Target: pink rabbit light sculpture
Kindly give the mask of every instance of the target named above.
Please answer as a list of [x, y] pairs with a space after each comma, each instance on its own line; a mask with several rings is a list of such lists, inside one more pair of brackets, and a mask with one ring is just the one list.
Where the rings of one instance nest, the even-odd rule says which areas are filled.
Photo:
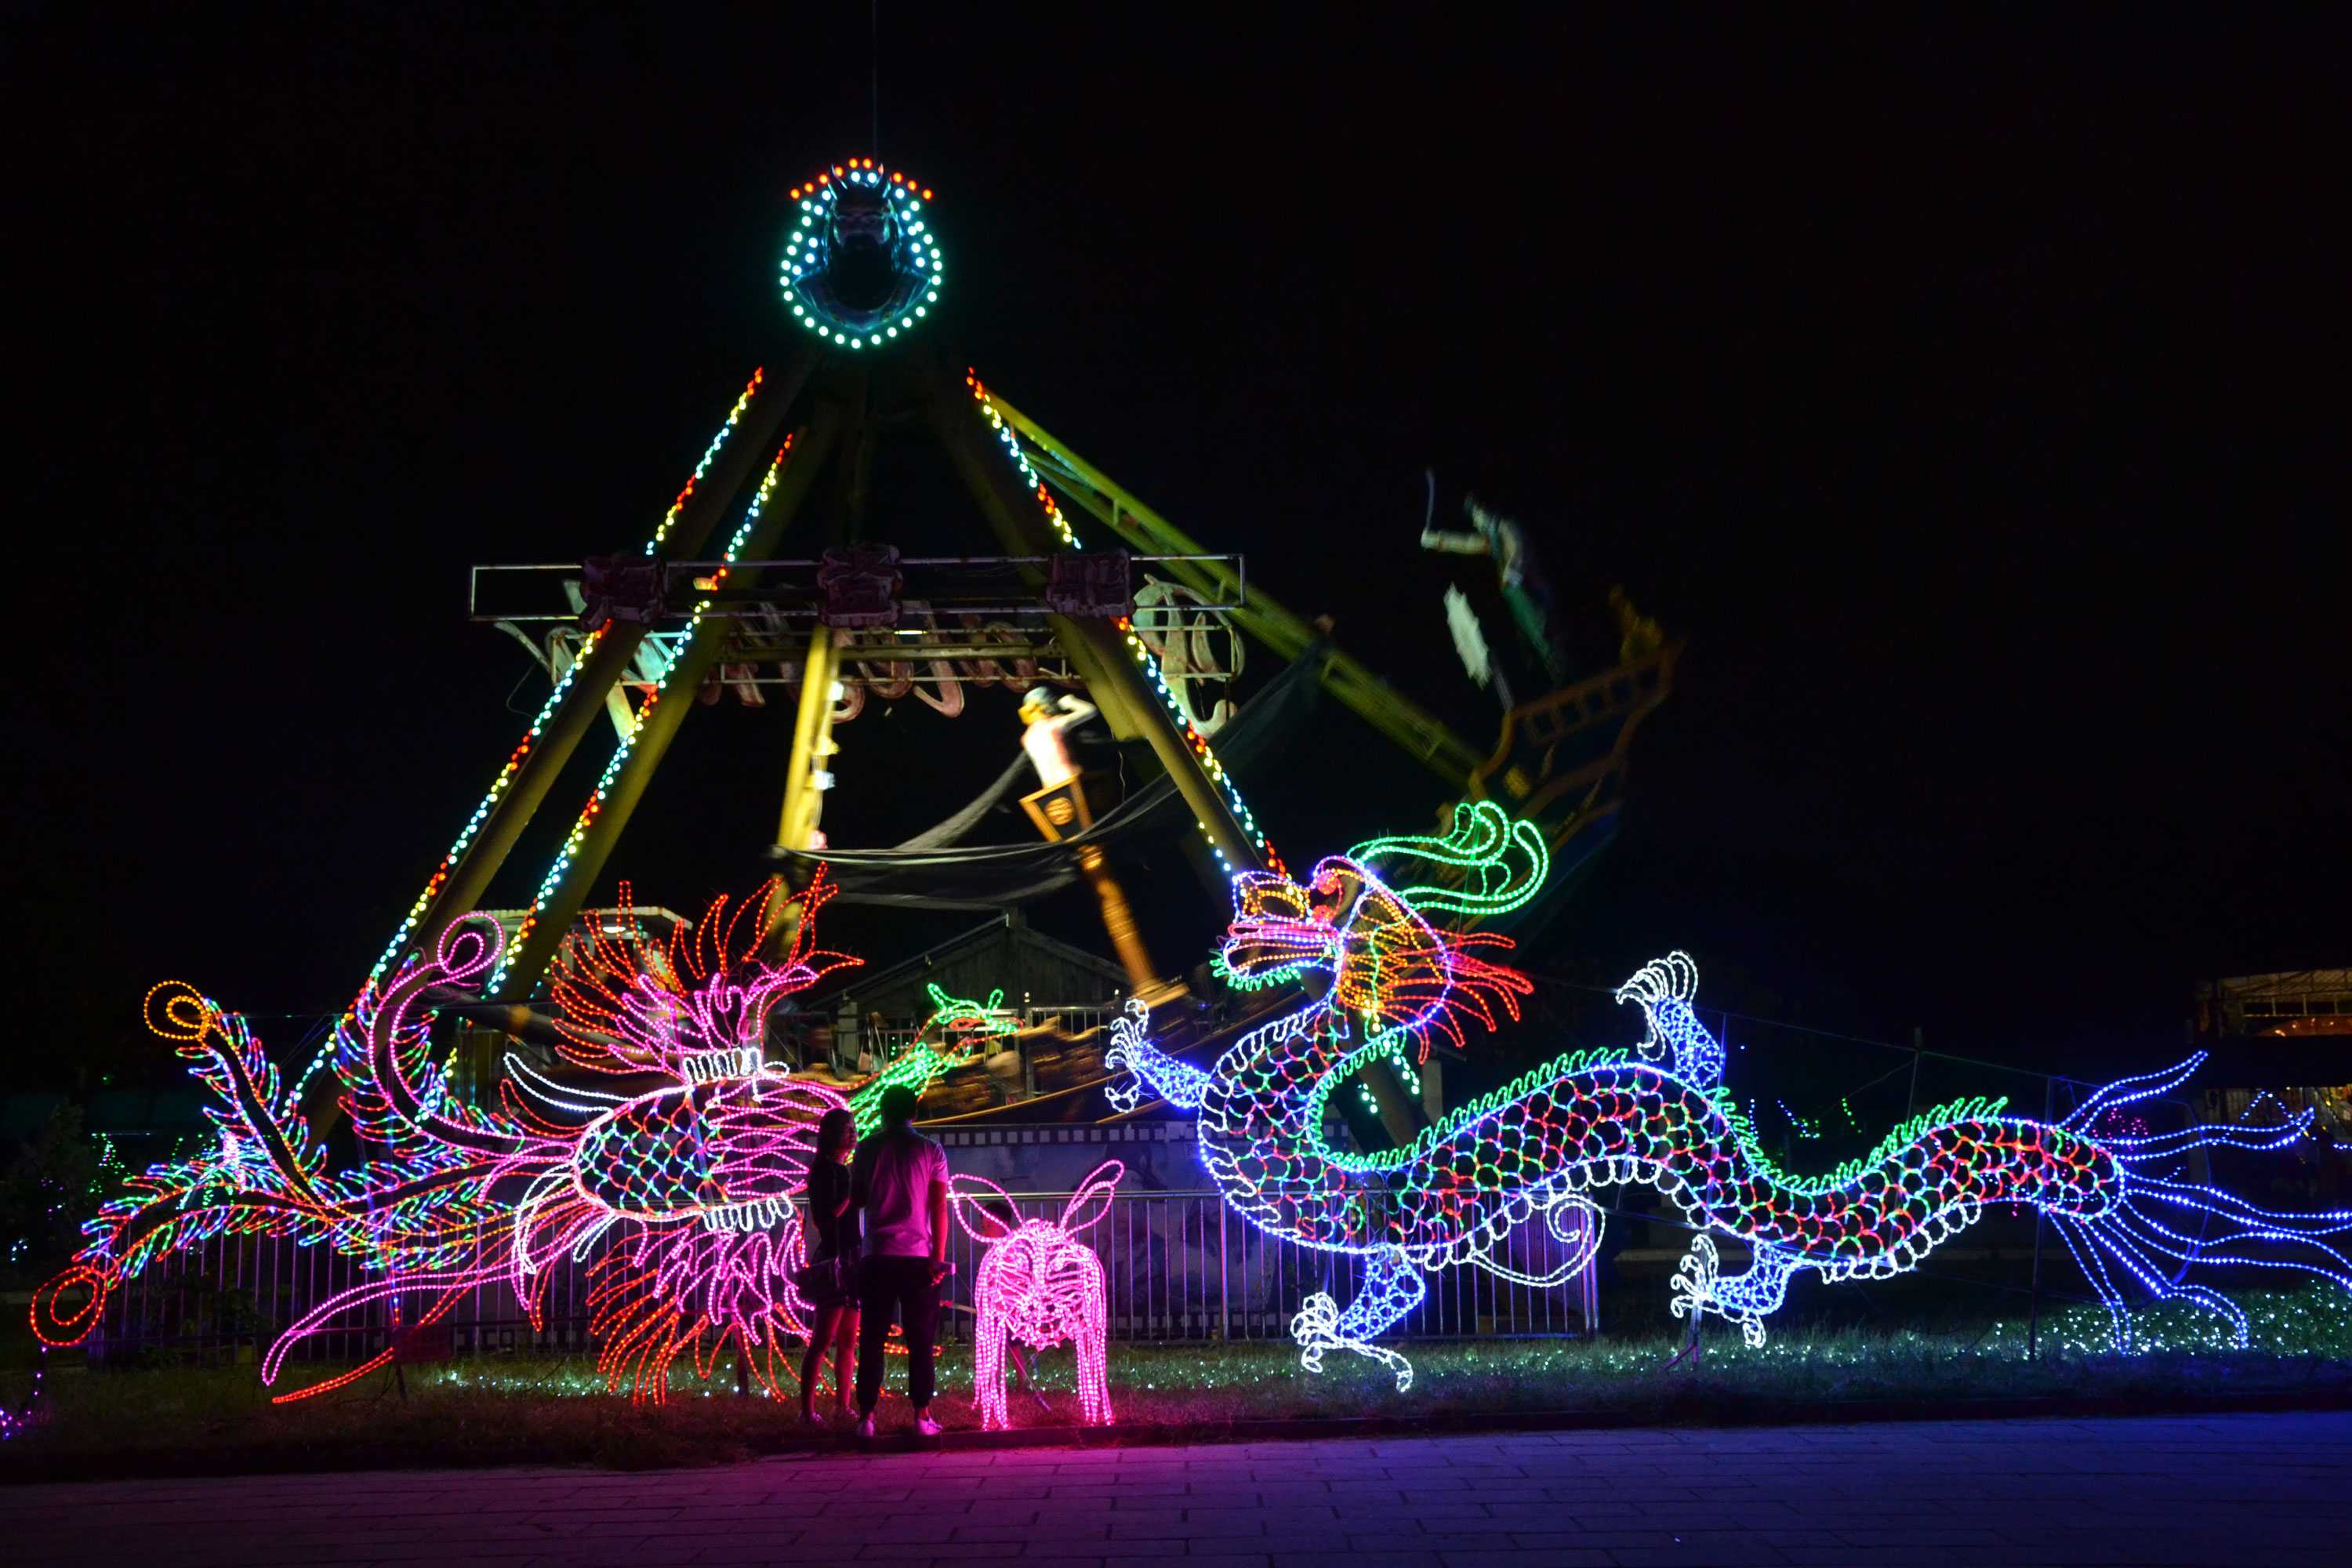
[[1113, 1418], [1107, 1381], [1107, 1290], [1102, 1262], [1077, 1234], [1108, 1213], [1124, 1166], [1108, 1159], [1087, 1175], [1057, 1220], [1019, 1219], [1008, 1194], [982, 1178], [959, 1174], [950, 1184], [958, 1221], [975, 1240], [991, 1245], [974, 1279], [976, 1310], [975, 1383], [984, 1429], [1008, 1426], [1003, 1363], [1008, 1336], [1040, 1351], [1067, 1339], [1075, 1343], [1081, 1411], [1086, 1425], [1109, 1424]]

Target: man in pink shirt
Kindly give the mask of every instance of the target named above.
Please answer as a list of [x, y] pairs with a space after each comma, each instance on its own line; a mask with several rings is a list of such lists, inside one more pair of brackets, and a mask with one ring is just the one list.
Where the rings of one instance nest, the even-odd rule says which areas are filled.
[[881, 1387], [887, 1335], [894, 1318], [902, 1324], [909, 1357], [908, 1393], [919, 1435], [935, 1436], [941, 1429], [928, 1413], [934, 1390], [934, 1356], [940, 1285], [946, 1276], [948, 1171], [943, 1149], [911, 1125], [919, 1097], [909, 1087], [895, 1084], [880, 1097], [881, 1129], [857, 1146], [851, 1171], [851, 1203], [864, 1211], [865, 1255], [861, 1268], [861, 1308], [856, 1387], [860, 1437], [871, 1437]]

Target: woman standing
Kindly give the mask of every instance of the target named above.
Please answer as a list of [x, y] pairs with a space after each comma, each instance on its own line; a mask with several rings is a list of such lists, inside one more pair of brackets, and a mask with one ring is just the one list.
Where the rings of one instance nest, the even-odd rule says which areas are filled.
[[811, 1310], [810, 1338], [800, 1369], [801, 1420], [813, 1426], [824, 1423], [812, 1408], [818, 1377], [828, 1348], [837, 1346], [835, 1371], [836, 1412], [846, 1417], [851, 1410], [852, 1369], [859, 1321], [857, 1289], [859, 1217], [851, 1201], [850, 1161], [856, 1145], [855, 1121], [849, 1110], [835, 1108], [821, 1119], [805, 1194], [806, 1217], [803, 1226], [812, 1272], [819, 1283], [805, 1291]]

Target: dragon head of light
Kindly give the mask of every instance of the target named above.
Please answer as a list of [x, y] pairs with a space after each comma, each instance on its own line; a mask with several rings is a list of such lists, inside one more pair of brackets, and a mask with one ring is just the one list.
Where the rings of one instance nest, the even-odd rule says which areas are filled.
[[1271, 873], [1246, 872], [1234, 879], [1235, 912], [1220, 954], [1220, 969], [1235, 985], [1254, 988], [1317, 973], [1329, 976], [1328, 1005], [1361, 1023], [1370, 1036], [1406, 1033], [1420, 1042], [1423, 1056], [1432, 1034], [1462, 1040], [1457, 1016], [1467, 1014], [1492, 1028], [1496, 1005], [1516, 1018], [1517, 998], [1530, 988], [1524, 975], [1477, 956], [1475, 949], [1508, 948], [1509, 939], [1492, 933], [1443, 930], [1429, 916], [1436, 911], [1476, 919], [1505, 913], [1531, 899], [1548, 873], [1548, 851], [1533, 825], [1511, 820], [1493, 803], [1478, 802], [1457, 807], [1452, 830], [1444, 837], [1405, 837], [1374, 839], [1318, 863], [1305, 885]]
[[[610, 1214], [657, 1225], [697, 1219], [716, 1231], [765, 1229], [782, 1218], [813, 1157], [814, 1125], [842, 1097], [825, 1086], [793, 1079], [765, 1065], [766, 1018], [778, 1002], [856, 960], [814, 947], [814, 915], [833, 892], [821, 875], [807, 891], [782, 903], [773, 893], [731, 905], [722, 895], [697, 922], [677, 924], [658, 942], [630, 921], [616, 922], [569, 939], [556, 960], [552, 983], [561, 1055], [572, 1068], [640, 1080], [641, 1092], [618, 1095], [544, 1080], [517, 1063], [502, 1090], [510, 1114], [540, 1134], [576, 1143], [578, 1190]], [[761, 958], [789, 921], [789, 946], [778, 956]]]
[[[757, 1071], [762, 1063], [768, 1016], [779, 1002], [811, 986], [830, 972], [860, 961], [814, 947], [814, 915], [835, 889], [820, 876], [809, 889], [785, 901], [772, 888], [760, 898], [734, 903], [721, 895], [696, 922], [674, 925], [665, 941], [654, 941], [632, 919], [568, 940], [555, 963], [552, 983], [562, 1055], [575, 1066], [607, 1074], [653, 1073], [689, 1086]], [[773, 957], [761, 957], [784, 928], [790, 931], [789, 948]]]

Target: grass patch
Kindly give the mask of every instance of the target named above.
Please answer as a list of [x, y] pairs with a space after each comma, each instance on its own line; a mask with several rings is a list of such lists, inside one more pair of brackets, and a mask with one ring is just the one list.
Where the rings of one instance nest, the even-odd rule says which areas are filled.
[[[1109, 1373], [1119, 1423], [1210, 1431], [1235, 1421], [1580, 1411], [1659, 1424], [1766, 1420], [1863, 1401], [1912, 1404], [2047, 1397], [2162, 1402], [2265, 1394], [2352, 1398], [2352, 1315], [2341, 1292], [2319, 1289], [2242, 1297], [2255, 1325], [2252, 1349], [2219, 1351], [2203, 1315], [2167, 1310], [2141, 1319], [2154, 1349], [2127, 1357], [2107, 1351], [2105, 1313], [2076, 1307], [2043, 1318], [2041, 1359], [2027, 1360], [2023, 1321], [2001, 1321], [1976, 1335], [1789, 1328], [1759, 1350], [1711, 1334], [1703, 1368], [1664, 1371], [1669, 1340], [1479, 1342], [1412, 1346], [1416, 1383], [1403, 1394], [1380, 1366], [1336, 1352], [1320, 1377], [1301, 1372], [1294, 1350], [1281, 1343], [1114, 1347]], [[405, 1401], [383, 1375], [296, 1405], [272, 1405], [252, 1365], [88, 1370], [53, 1356], [29, 1426], [0, 1447], [0, 1479], [107, 1475], [541, 1463], [633, 1468], [722, 1463], [808, 1445], [793, 1405], [677, 1376], [669, 1403], [654, 1406], [605, 1394], [586, 1361], [484, 1359], [409, 1370]], [[1069, 1354], [1064, 1350], [1044, 1358], [1045, 1407], [1013, 1394], [1015, 1426], [1066, 1426], [1078, 1421]], [[950, 1430], [977, 1426], [967, 1351], [942, 1356], [936, 1412]], [[0, 1404], [21, 1408], [30, 1373], [0, 1372]], [[891, 1397], [881, 1413], [886, 1430], [909, 1423], [904, 1400]], [[289, 1368], [281, 1390], [328, 1375], [316, 1364]]]

